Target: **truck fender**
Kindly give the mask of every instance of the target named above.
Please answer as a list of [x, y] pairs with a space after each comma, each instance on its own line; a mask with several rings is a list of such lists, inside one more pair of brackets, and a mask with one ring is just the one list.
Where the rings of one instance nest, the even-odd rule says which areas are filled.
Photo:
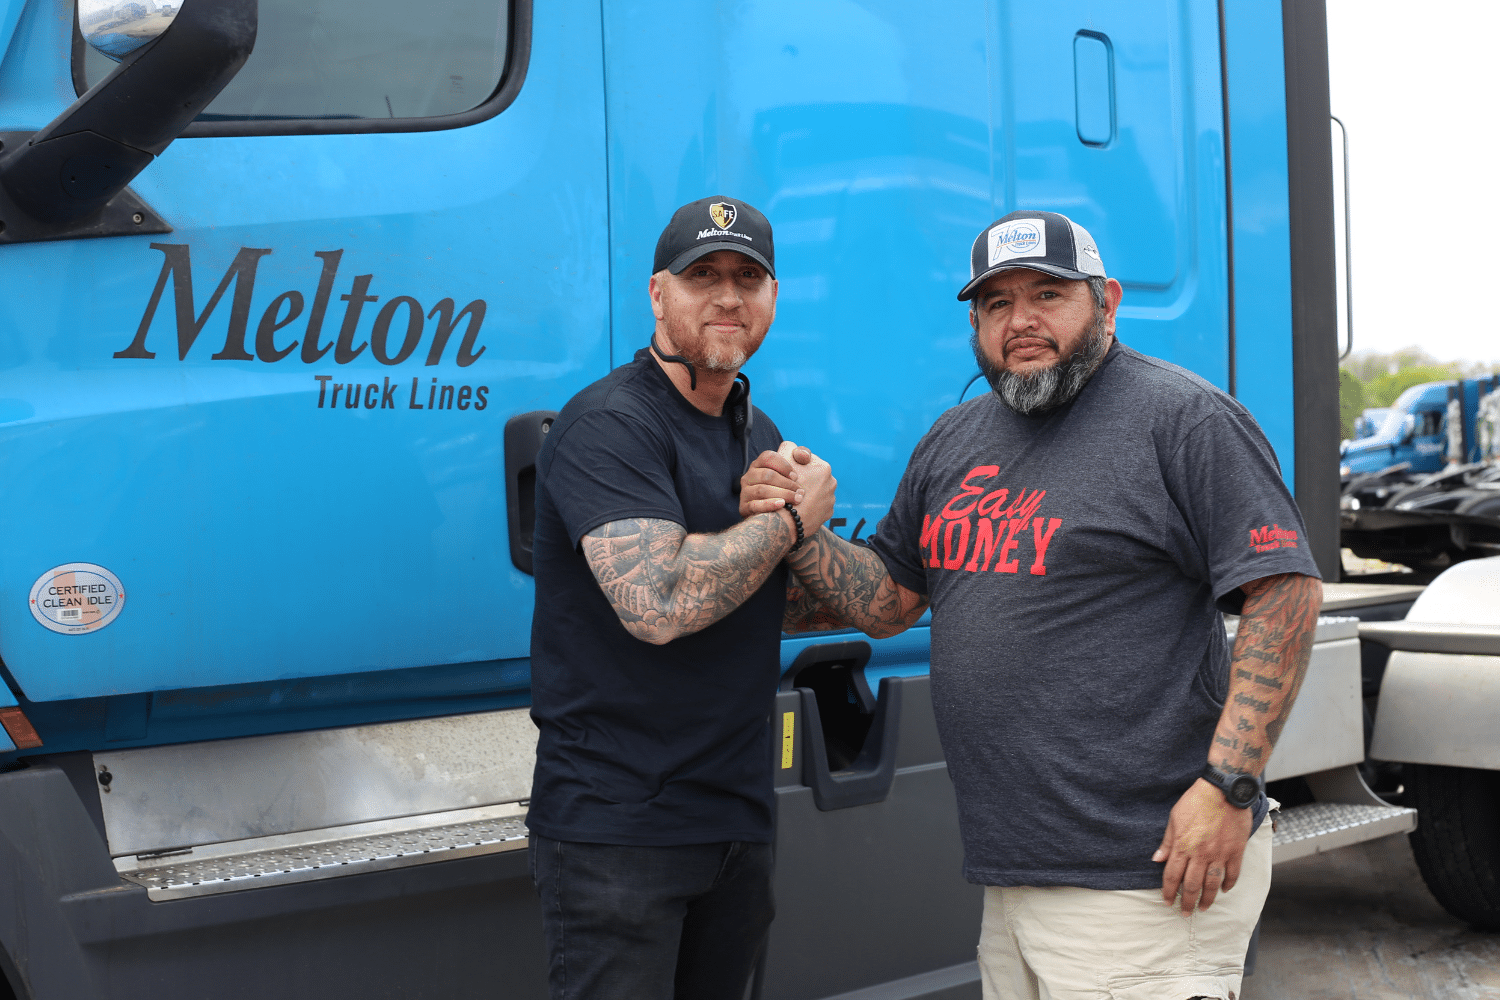
[[1393, 651], [1381, 686], [1370, 753], [1373, 759], [1500, 771], [1500, 738], [1493, 721], [1500, 716], [1500, 603], [1493, 598], [1500, 590], [1500, 556], [1461, 562], [1441, 573], [1414, 604], [1405, 621], [1361, 623], [1361, 637], [1389, 646]]

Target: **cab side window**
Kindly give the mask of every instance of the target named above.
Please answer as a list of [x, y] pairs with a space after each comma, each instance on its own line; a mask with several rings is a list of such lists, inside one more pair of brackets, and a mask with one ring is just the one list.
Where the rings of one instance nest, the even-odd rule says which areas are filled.
[[[213, 134], [247, 134], [400, 130], [468, 123], [450, 119], [484, 108], [500, 91], [512, 67], [515, 4], [523, 6], [530, 22], [528, 0], [269, 0], [260, 0], [258, 34], [253, 53], [242, 69], [185, 135], [204, 134], [197, 126], [214, 122]], [[74, 83], [84, 90], [111, 72], [114, 62], [81, 42], [75, 46]]]
[[1439, 411], [1422, 411], [1418, 416], [1416, 436], [1423, 437], [1437, 435], [1442, 431], [1443, 413]]

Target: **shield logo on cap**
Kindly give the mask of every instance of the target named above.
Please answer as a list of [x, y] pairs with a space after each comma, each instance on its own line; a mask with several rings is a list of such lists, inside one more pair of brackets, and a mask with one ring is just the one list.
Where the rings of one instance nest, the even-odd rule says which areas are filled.
[[719, 229], [729, 229], [737, 217], [737, 209], [735, 205], [728, 203], [714, 203], [709, 206], [709, 212], [712, 220]]

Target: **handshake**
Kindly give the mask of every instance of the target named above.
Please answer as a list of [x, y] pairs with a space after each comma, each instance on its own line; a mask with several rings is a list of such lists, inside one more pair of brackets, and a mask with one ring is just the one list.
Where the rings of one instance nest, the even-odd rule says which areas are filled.
[[785, 440], [777, 451], [763, 451], [751, 464], [740, 480], [740, 513], [742, 518], [764, 513], [773, 513], [787, 506], [796, 507], [809, 538], [833, 515], [837, 483], [827, 462], [814, 455], [808, 448]]

